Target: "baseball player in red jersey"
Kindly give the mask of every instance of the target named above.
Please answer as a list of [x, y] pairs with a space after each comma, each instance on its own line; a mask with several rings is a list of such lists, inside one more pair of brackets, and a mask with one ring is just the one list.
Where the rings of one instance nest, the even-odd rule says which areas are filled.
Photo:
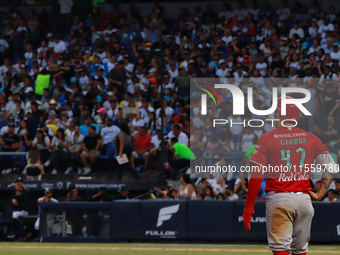
[[[270, 132], [263, 134], [259, 139], [250, 161], [252, 163], [253, 169], [248, 186], [248, 190], [243, 217], [246, 230], [250, 230], [250, 223], [254, 209], [255, 200], [263, 180], [264, 172], [266, 172], [266, 217], [267, 237], [270, 248], [274, 255], [289, 255], [291, 251], [293, 255], [298, 254], [306, 254], [310, 237], [310, 231], [311, 223], [314, 211], [311, 200], [320, 200], [326, 193], [328, 188], [332, 181], [332, 174], [336, 173], [338, 168], [328, 151], [319, 139], [314, 135], [296, 127], [294, 121], [288, 121], [289, 119], [298, 120], [300, 112], [299, 108], [292, 104], [287, 104], [286, 113], [285, 117], [281, 115], [281, 99], [279, 99], [277, 108], [275, 112], [275, 118], [280, 120], [275, 122], [276, 129]], [[310, 183], [311, 172], [315, 169], [315, 162], [325, 167], [322, 177], [322, 185], [317, 193], [311, 192]], [[276, 167], [277, 171], [270, 170], [270, 167]], [[284, 120], [284, 127], [280, 121]]]

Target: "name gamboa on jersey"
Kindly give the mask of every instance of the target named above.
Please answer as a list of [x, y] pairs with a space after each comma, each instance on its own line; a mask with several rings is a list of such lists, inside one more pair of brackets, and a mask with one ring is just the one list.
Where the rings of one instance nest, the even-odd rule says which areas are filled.
[[280, 127], [261, 136], [254, 151], [250, 162], [259, 166], [267, 167], [266, 176], [266, 191], [310, 191], [310, 180], [311, 172], [316, 170], [316, 168], [312, 168], [310, 164], [314, 164], [314, 160], [317, 155], [324, 153], [329, 153], [318, 137], [312, 134], [296, 127]]

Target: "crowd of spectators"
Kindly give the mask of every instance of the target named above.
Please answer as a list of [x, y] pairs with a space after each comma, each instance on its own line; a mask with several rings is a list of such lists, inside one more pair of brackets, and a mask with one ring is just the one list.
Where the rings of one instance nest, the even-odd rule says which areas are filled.
[[[226, 108], [223, 112], [212, 108], [207, 116], [201, 116], [198, 101], [193, 98], [183, 97], [184, 92], [181, 85], [184, 78], [215, 78], [233, 83], [243, 89], [253, 86], [256, 109], [271, 107], [271, 89], [278, 86], [305, 87], [311, 92], [312, 98], [307, 108], [314, 116], [307, 118], [301, 116], [300, 126], [316, 134], [330, 149], [336, 158], [340, 157], [339, 126], [340, 101], [339, 76], [340, 15], [334, 6], [322, 6], [317, 0], [309, 3], [295, 2], [290, 6], [282, 0], [278, 9], [271, 8], [269, 1], [260, 5], [255, 1], [247, 5], [240, 0], [232, 6], [227, 3], [218, 6], [219, 11], [210, 4], [204, 9], [196, 6], [191, 12], [185, 7], [171, 17], [165, 16], [163, 6], [155, 4], [148, 15], [142, 17], [133, 5], [125, 12], [120, 11], [119, 6], [113, 5], [111, 10], [103, 10], [100, 5], [95, 7], [84, 20], [72, 15], [72, 1], [61, 1], [62, 26], [58, 33], [50, 33], [51, 17], [45, 9], [38, 13], [32, 8], [25, 17], [13, 8], [3, 15], [0, 37], [0, 119], [2, 152], [9, 152], [38, 150], [42, 167], [36, 163], [42, 173], [71, 173], [88, 174], [94, 171], [97, 158], [105, 158], [107, 171], [116, 171], [120, 179], [125, 170], [130, 172], [137, 178], [136, 171], [157, 172], [170, 166], [169, 178], [175, 178], [178, 171], [188, 166], [191, 159], [202, 156], [211, 157], [217, 152], [228, 160], [246, 164], [249, 151], [263, 132], [269, 131], [270, 127], [252, 129], [237, 126], [218, 128], [213, 127], [211, 119], [217, 117], [241, 122], [245, 118], [251, 118], [249, 111], [242, 117], [232, 115], [232, 101], [226, 101]], [[15, 170], [16, 161], [23, 161], [20, 157], [6, 156], [6, 160], [1, 161], [2, 175]], [[209, 187], [205, 192], [196, 192], [198, 197], [211, 197], [212, 193]], [[119, 165], [113, 157], [124, 158], [124, 154], [129, 162]], [[222, 188], [215, 195], [220, 198], [227, 195]], [[169, 156], [163, 161], [160, 151], [166, 151]], [[186, 188], [178, 191], [180, 196], [188, 194]], [[240, 195], [233, 188], [230, 196]]]

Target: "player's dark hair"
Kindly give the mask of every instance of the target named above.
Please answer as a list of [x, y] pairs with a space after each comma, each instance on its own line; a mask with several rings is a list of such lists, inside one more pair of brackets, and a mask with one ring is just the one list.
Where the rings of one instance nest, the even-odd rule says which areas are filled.
[[130, 135], [130, 131], [127, 123], [125, 122], [124, 121], [121, 125], [121, 128], [122, 132], [126, 134], [126, 135]]
[[192, 184], [193, 186], [192, 180], [191, 182], [190, 175], [188, 174], [183, 174], [182, 177], [184, 182], [188, 184]]
[[[213, 200], [215, 198], [214, 193], [214, 192], [211, 186], [207, 186], [205, 189], [206, 192], [207, 188], [210, 192], [209, 198], [210, 196]], [[205, 194], [206, 196], [206, 193]]]
[[177, 124], [176, 124], [172, 127], [179, 129], [180, 129], [180, 126]]
[[225, 201], [225, 197], [223, 193], [218, 193], [216, 197], [216, 200], [220, 199], [218, 198], [221, 197], [223, 201], [224, 199]]
[[179, 140], [175, 137], [173, 137], [173, 139], [172, 137], [170, 141], [174, 143], [177, 143], [178, 141]]
[[88, 127], [92, 129], [95, 131], [96, 131], [96, 127], [91, 125]]

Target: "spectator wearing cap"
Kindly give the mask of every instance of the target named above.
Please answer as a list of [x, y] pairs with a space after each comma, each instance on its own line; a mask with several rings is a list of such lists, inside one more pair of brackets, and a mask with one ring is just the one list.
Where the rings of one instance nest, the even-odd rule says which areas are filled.
[[106, 89], [107, 89], [109, 84], [109, 80], [104, 76], [104, 68], [102, 66], [98, 66], [94, 69], [96, 70], [96, 75], [93, 77], [97, 80], [99, 80], [101, 77], [104, 81], [104, 84]]
[[193, 61], [190, 57], [190, 52], [191, 54], [190, 50], [186, 50], [184, 54], [184, 59], [181, 63], [180, 61], [179, 68], [183, 68], [184, 70], [188, 71], [188, 64], [190, 63], [194, 63], [194, 59]]
[[161, 86], [162, 86], [164, 91], [166, 89], [171, 89], [172, 91], [176, 90], [176, 89], [173, 83], [170, 83], [170, 76], [168, 75], [164, 75], [163, 78], [163, 84], [160, 86], [158, 88], [158, 93], [161, 93]]
[[[101, 145], [101, 137], [96, 132], [96, 127], [92, 125], [88, 127], [88, 135], [86, 135], [83, 141], [82, 147], [82, 151], [80, 155], [80, 158], [82, 162], [84, 167], [83, 170], [83, 174], [89, 174], [91, 171], [91, 167], [95, 162], [97, 158], [100, 154], [99, 149]], [[88, 160], [88, 157], [90, 157], [90, 160]]]
[[22, 108], [20, 108], [17, 112], [17, 118], [15, 118], [15, 123], [18, 123], [16, 124], [20, 123], [20, 121], [24, 119], [25, 115], [25, 110]]
[[49, 112], [51, 111], [54, 111], [55, 112], [55, 116], [58, 118], [60, 115], [60, 109], [59, 111], [57, 107], [58, 105], [57, 101], [53, 98], [51, 99], [50, 100], [48, 104], [48, 111], [46, 113], [47, 117], [46, 115], [47, 118], [49, 116]]
[[[52, 226], [55, 222], [55, 214], [52, 210], [45, 213], [46, 217], [44, 223], [46, 227], [45, 226], [45, 230], [46, 236], [51, 236], [52, 232]], [[40, 204], [47, 203], [58, 203], [59, 201], [55, 198], [51, 197], [53, 196], [53, 191], [49, 188], [45, 188], [44, 191], [44, 196], [38, 198], [37, 203], [39, 207]], [[35, 230], [39, 230], [40, 228], [40, 218], [39, 216], [34, 225]], [[39, 209], [40, 211], [40, 206]]]
[[53, 125], [58, 126], [60, 122], [60, 121], [56, 116], [56, 112], [52, 110], [50, 110], [48, 114], [48, 118], [45, 122], [46, 127], [48, 125]]
[[143, 158], [144, 160], [144, 170], [147, 170], [148, 163], [149, 151], [151, 147], [151, 141], [152, 137], [147, 133], [147, 128], [143, 126], [139, 128], [139, 132], [135, 139], [133, 143], [134, 145], [134, 151], [132, 151], [130, 160], [132, 169], [135, 170], [135, 159], [139, 158]]
[[310, 22], [311, 25], [309, 26], [308, 31], [309, 36], [313, 37], [311, 38], [316, 38], [318, 34], [318, 29], [317, 20], [314, 18], [312, 18]]
[[[7, 117], [6, 125], [1, 128], [0, 132], [0, 136], [1, 138], [4, 134], [8, 133], [9, 127], [9, 125], [14, 124], [14, 119], [11, 115]], [[15, 126], [15, 133], [17, 133], [19, 129], [20, 128]]]
[[12, 218], [15, 220], [19, 219], [20, 216], [27, 216], [28, 214], [28, 208], [29, 204], [28, 202], [30, 198], [30, 194], [24, 187], [24, 182], [22, 177], [18, 177], [15, 184], [15, 190], [12, 196], [12, 200], [11, 201], [13, 209]]
[[107, 98], [106, 99], [103, 103], [103, 107], [107, 110], [110, 110], [111, 109], [111, 105], [110, 101], [114, 99], [114, 93], [111, 91], [110, 90], [107, 94]]
[[6, 237], [13, 240], [15, 239], [21, 241], [25, 241], [28, 239], [23, 239], [24, 235], [28, 235], [25, 237], [30, 238], [31, 234], [25, 232], [28, 230], [27, 224], [25, 227], [22, 227], [23, 223], [23, 217], [26, 217], [28, 214], [28, 208], [29, 204], [28, 202], [30, 199], [30, 195], [28, 191], [24, 189], [24, 182], [22, 177], [18, 177], [15, 184], [15, 190], [12, 196], [11, 204], [13, 208], [12, 215], [12, 220], [13, 218], [12, 224], [11, 224], [9, 233]]
[[218, 63], [218, 68], [215, 74], [218, 78], [219, 77], [221, 82], [222, 82], [226, 81], [226, 77], [230, 76], [230, 71], [232, 71], [228, 68], [227, 67], [226, 63], [224, 59], [220, 59]]
[[339, 76], [340, 74], [340, 70], [339, 59], [332, 59], [332, 67], [331, 72], [335, 74], [337, 75], [335, 76]]
[[185, 109], [184, 103], [178, 102], [176, 103], [176, 107], [177, 115], [179, 115], [180, 116], [182, 120], [188, 120], [189, 118], [188, 119], [189, 115], [187, 109]]
[[[8, 132], [1, 136], [0, 144], [2, 145], [2, 151], [5, 152], [14, 152], [18, 150], [19, 148], [20, 139], [18, 135], [16, 134], [15, 133], [15, 124], [13, 123], [8, 125]], [[6, 171], [6, 173], [8, 173], [12, 171], [14, 166], [14, 161], [13, 156], [4, 156], [6, 157], [2, 157], [1, 167], [3, 170], [2, 172]]]
[[110, 56], [109, 61], [104, 63], [104, 67], [105, 71], [107, 74], [108, 75], [113, 68], [114, 68], [117, 63], [117, 57], [115, 55], [111, 55], [113, 56]]
[[97, 126], [98, 125], [100, 129], [106, 124], [107, 116], [107, 110], [103, 107], [101, 107], [101, 108], [97, 110], [97, 115], [95, 115], [94, 120], [96, 124], [97, 122]]

